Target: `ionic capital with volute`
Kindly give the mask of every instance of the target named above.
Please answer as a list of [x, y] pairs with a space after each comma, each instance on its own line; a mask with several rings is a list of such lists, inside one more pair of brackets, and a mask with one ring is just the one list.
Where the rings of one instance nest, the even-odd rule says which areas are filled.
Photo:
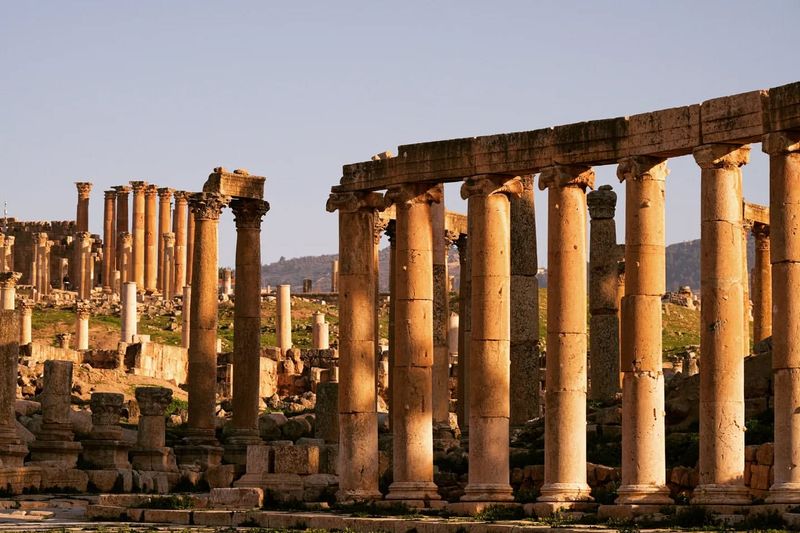
[[201, 192], [199, 193], [194, 193], [190, 196], [189, 203], [191, 209], [194, 214], [196, 220], [218, 220], [222, 209], [229, 204], [231, 197], [217, 193]]
[[702, 169], [732, 169], [741, 167], [749, 162], [750, 149], [749, 145], [711, 144], [697, 147], [693, 151], [693, 155], [696, 162]]
[[587, 188], [594, 189], [595, 173], [591, 167], [575, 165], [555, 165], [542, 169], [539, 179], [539, 189], [544, 190], [550, 187], [580, 187], [584, 192]]
[[235, 218], [235, 224], [237, 229], [260, 229], [263, 216], [269, 211], [270, 207], [268, 201], [248, 198], [235, 198], [229, 203]]
[[502, 175], [496, 174], [487, 174], [483, 175], [478, 175], [467, 178], [462, 185], [460, 192], [462, 199], [467, 199], [473, 196], [489, 196], [495, 194], [499, 194], [519, 196], [524, 192], [524, 185], [521, 178], [517, 176]]

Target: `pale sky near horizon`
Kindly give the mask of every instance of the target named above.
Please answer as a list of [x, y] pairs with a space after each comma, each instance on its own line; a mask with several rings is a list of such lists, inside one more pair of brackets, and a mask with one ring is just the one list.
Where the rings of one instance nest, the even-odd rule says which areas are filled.
[[[373, 154], [404, 144], [468, 136], [527, 130], [698, 103], [705, 99], [775, 86], [800, 80], [796, 51], [800, 1], [593, 1], [285, 2], [149, 1], [128, 2], [47, 0], [35, 2], [0, 0], [0, 203], [7, 202], [9, 215], [24, 220], [65, 220], [75, 218], [76, 181], [93, 181], [90, 229], [102, 235], [102, 197], [106, 188], [137, 178], [176, 189], [198, 190], [213, 167], [242, 168], [267, 177], [266, 196], [272, 207], [263, 222], [262, 258], [266, 264], [279, 258], [338, 252], [337, 216], [324, 211], [330, 186], [339, 182], [342, 164], [366, 160]], [[690, 156], [671, 160], [667, 189], [667, 243], [699, 238], [699, 171]], [[745, 168], [745, 197], [760, 204], [768, 201], [767, 163], [759, 145], [753, 145], [752, 163]], [[220, 225], [220, 264], [233, 265], [235, 232], [229, 210]], [[546, 197], [537, 191], [539, 264], [546, 263]], [[625, 201], [612, 166], [597, 168], [597, 185], [611, 183]], [[447, 186], [447, 207], [464, 211], [457, 185]], [[617, 214], [619, 241], [624, 239], [624, 209]]]

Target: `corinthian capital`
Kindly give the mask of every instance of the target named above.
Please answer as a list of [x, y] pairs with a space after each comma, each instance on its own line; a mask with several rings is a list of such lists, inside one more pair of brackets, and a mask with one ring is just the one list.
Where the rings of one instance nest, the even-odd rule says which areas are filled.
[[390, 187], [385, 195], [385, 199], [387, 207], [393, 204], [440, 203], [444, 194], [442, 184], [433, 185], [420, 183], [421, 184], [406, 184]]
[[594, 189], [595, 172], [591, 167], [574, 165], [554, 165], [543, 169], [539, 178], [539, 189], [544, 190], [550, 187], [579, 187], [584, 190], [587, 188]]
[[353, 212], [361, 210], [381, 211], [385, 207], [383, 195], [375, 192], [365, 192], [335, 193], [330, 194], [329, 198], [326, 204], [326, 211], [333, 212], [338, 210], [344, 212]]
[[617, 196], [610, 185], [604, 185], [586, 195], [587, 205], [591, 219], [610, 219], [614, 217], [617, 200]]
[[144, 192], [144, 191], [148, 184], [144, 181], [130, 181], [130, 184], [134, 194], [138, 194]]
[[742, 146], [725, 144], [710, 144], [695, 148], [693, 153], [696, 163], [703, 169], [731, 169], [741, 167], [749, 162], [750, 146], [746, 145]]
[[666, 160], [647, 156], [635, 156], [620, 160], [617, 169], [617, 176], [620, 182], [637, 179], [639, 180], [646, 179], [660, 181], [664, 181], [669, 172], [666, 164]]
[[269, 211], [270, 207], [268, 201], [246, 198], [234, 198], [230, 205], [235, 217], [236, 228], [256, 229], [260, 229], [263, 216]]
[[522, 178], [505, 175], [487, 174], [474, 176], [466, 179], [462, 185], [460, 192], [462, 199], [467, 199], [472, 196], [488, 196], [494, 194], [499, 194], [520, 196], [524, 191], [524, 186]]
[[222, 209], [230, 202], [230, 197], [217, 193], [206, 193], [202, 192], [192, 194], [189, 199], [189, 204], [191, 209], [195, 216], [195, 220], [218, 220]]
[[92, 183], [88, 182], [76, 182], [75, 184], [80, 198], [88, 198], [90, 194], [92, 187]]

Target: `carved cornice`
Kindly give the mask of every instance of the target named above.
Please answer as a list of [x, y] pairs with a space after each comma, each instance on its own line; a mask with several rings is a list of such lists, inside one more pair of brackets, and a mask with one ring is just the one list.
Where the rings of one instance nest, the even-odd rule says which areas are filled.
[[355, 192], [351, 193], [331, 193], [326, 204], [326, 210], [329, 212], [341, 211], [342, 212], [355, 212], [360, 210], [377, 211], [383, 210], [385, 206], [383, 194], [374, 192]]
[[725, 144], [711, 144], [694, 148], [693, 155], [697, 164], [703, 169], [733, 169], [741, 167], [749, 162], [750, 146], [748, 145], [741, 146]]
[[195, 220], [218, 220], [222, 209], [230, 203], [230, 197], [216, 193], [208, 193], [202, 192], [200, 193], [194, 193], [190, 196], [189, 203], [191, 209], [194, 214]]
[[617, 176], [620, 182], [627, 180], [641, 180], [646, 179], [660, 181], [664, 181], [669, 173], [665, 159], [643, 156], [636, 157], [631, 157], [620, 160], [617, 169]]
[[263, 216], [269, 211], [270, 207], [268, 201], [246, 198], [235, 198], [231, 201], [230, 205], [235, 217], [235, 224], [237, 229], [260, 229]]
[[574, 165], [554, 165], [543, 169], [539, 178], [539, 189], [544, 190], [550, 187], [580, 187], [584, 192], [587, 188], [594, 189], [595, 173], [591, 167]]
[[393, 204], [398, 204], [439, 203], [443, 200], [444, 193], [442, 184], [437, 184], [432, 186], [428, 184], [404, 184], [389, 188], [384, 197], [387, 207]]

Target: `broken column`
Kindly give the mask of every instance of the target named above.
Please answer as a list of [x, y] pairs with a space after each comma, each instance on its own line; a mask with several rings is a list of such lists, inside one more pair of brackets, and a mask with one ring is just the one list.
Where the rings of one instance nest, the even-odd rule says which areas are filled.
[[316, 350], [325, 350], [329, 349], [329, 326], [325, 319], [325, 314], [319, 311], [314, 313], [313, 317], [312, 332], [312, 348]]
[[[692, 504], [746, 504], [750, 502], [748, 490], [744, 483], [744, 433], [745, 429], [744, 408], [743, 314], [742, 245], [742, 174], [740, 168], [749, 161], [749, 146], [705, 145], [695, 149], [693, 155], [701, 170], [701, 286], [702, 296], [700, 337], [702, 358], [700, 375], [699, 466], [699, 483], [694, 492]], [[626, 262], [626, 285], [631, 283], [631, 265]]]
[[753, 304], [753, 342], [756, 344], [772, 336], [772, 273], [770, 243], [770, 225], [755, 223], [752, 228], [752, 232], [755, 238], [755, 251], [753, 275], [753, 288], [752, 292]]
[[143, 291], [145, 287], [145, 190], [148, 184], [143, 181], [130, 181], [133, 192], [133, 210], [131, 232], [133, 240], [132, 251], [132, 276], [129, 280], [135, 282], [139, 291]]
[[[432, 186], [423, 184], [393, 187], [386, 193], [386, 200], [394, 203], [396, 211], [397, 260], [395, 335], [394, 342], [396, 349], [393, 359], [391, 412], [393, 436], [393, 481], [385, 498], [392, 500], [400, 500], [417, 507], [425, 507], [427, 501], [441, 499], [433, 482], [433, 437], [431, 429], [433, 420], [432, 369], [436, 355], [434, 351], [434, 298], [432, 210], [431, 203], [442, 202], [443, 190], [441, 185]], [[436, 239], [444, 239], [443, 215], [441, 225], [436, 230]], [[446, 366], [447, 358], [445, 345], [444, 362]], [[442, 386], [446, 391], [446, 379]]]
[[276, 324], [277, 328], [277, 339], [278, 347], [283, 355], [292, 347], [291, 312], [291, 300], [290, 285], [286, 284], [282, 284], [278, 286], [277, 297], [277, 319]]
[[331, 293], [337, 293], [338, 291], [339, 264], [339, 260], [337, 259], [332, 260], [331, 277]]
[[116, 191], [112, 190], [107, 190], [104, 194], [104, 209], [103, 254], [103, 275], [102, 273], [103, 288], [105, 292], [112, 292], [113, 288], [113, 273], [115, 269], [116, 260], [115, 235], [114, 227], [115, 223], [114, 218], [116, 195]]
[[165, 292], [165, 270], [166, 256], [164, 235], [170, 231], [171, 207], [171, 200], [174, 190], [169, 188], [157, 188], [158, 198], [158, 228], [156, 238], [158, 246], [157, 253], [157, 288], [161, 293]]
[[118, 234], [118, 247], [117, 254], [118, 260], [117, 265], [120, 275], [120, 283], [132, 282], [134, 281], [133, 274], [132, 256], [133, 246], [133, 239], [131, 234], [126, 232], [122, 232]]
[[374, 193], [331, 194], [327, 204], [328, 212], [339, 211], [339, 253], [340, 263], [339, 286], [339, 383], [339, 491], [336, 498], [341, 501], [380, 499], [382, 495], [378, 488], [379, 459], [378, 454], [378, 430], [376, 400], [376, 360], [377, 340], [375, 336], [375, 281], [378, 275], [374, 262], [374, 250], [376, 246], [373, 235], [376, 213], [384, 206], [382, 194]]
[[135, 282], [123, 282], [121, 294], [121, 342], [125, 343], [129, 343], [133, 342], [133, 338], [137, 335], [138, 320], [137, 313], [137, 288]]
[[75, 183], [78, 193], [78, 197], [76, 219], [76, 231], [81, 232], [89, 232], [89, 204], [90, 194], [92, 187], [92, 183], [86, 182], [77, 182]]
[[[800, 330], [800, 314], [797, 309], [800, 296], [800, 235], [797, 230], [800, 219], [800, 135], [795, 132], [781, 132], [765, 135], [761, 149], [770, 156], [770, 227], [773, 300], [772, 355], [774, 401], [774, 481], [766, 502], [794, 504], [800, 503], [800, 411], [800, 346], [797, 335]], [[701, 374], [706, 371], [704, 351]], [[704, 296], [702, 308], [706, 308], [706, 300]]]
[[[90, 405], [92, 416], [92, 430], [89, 438], [82, 441], [83, 448], [82, 457], [85, 464], [92, 470], [113, 470], [115, 474], [118, 469], [130, 469], [131, 465], [128, 460], [128, 451], [132, 446], [123, 440], [120, 420], [124, 399], [123, 394], [115, 393], [93, 392], [91, 396]], [[90, 479], [97, 481], [101, 476], [90, 474]], [[118, 476], [114, 475], [111, 479], [116, 482]]]
[[0, 367], [2, 371], [2, 378], [0, 382], [0, 479], [4, 479], [5, 469], [20, 468], [29, 450], [18, 436], [16, 427], [15, 406], [17, 383], [17, 373], [19, 354], [19, 324], [17, 314], [13, 309], [0, 310]]
[[461, 502], [500, 502], [514, 500], [509, 482], [510, 351], [510, 237], [511, 209], [510, 196], [522, 194], [524, 187], [521, 179], [498, 175], [482, 175], [467, 179], [461, 187], [461, 197], [468, 200], [468, 216], [470, 220], [471, 304], [471, 332], [469, 364], [469, 465], [468, 481]]
[[34, 307], [34, 302], [28, 299], [24, 299], [19, 302], [20, 318], [20, 337], [19, 344], [24, 346], [30, 344], [32, 341], [32, 314]]
[[511, 196], [511, 212], [510, 255], [511, 280], [510, 297], [511, 301], [510, 344], [510, 425], [517, 428], [539, 415], [539, 316], [538, 283], [536, 276], [538, 268], [533, 176], [527, 175], [522, 178], [523, 190], [521, 196]]
[[79, 454], [82, 448], [80, 443], [74, 441], [74, 435], [69, 417], [71, 398], [73, 363], [68, 361], [47, 360], [44, 364], [44, 387], [41, 395], [42, 417], [42, 427], [36, 434], [36, 440], [30, 444], [31, 460], [35, 462], [50, 462], [66, 468], [75, 468]]
[[144, 260], [144, 290], [151, 292], [157, 291], [158, 261], [158, 234], [157, 211], [157, 200], [158, 190], [157, 186], [151, 184], [146, 186], [144, 194], [145, 198]]
[[590, 500], [590, 493], [586, 473], [586, 398], [587, 394], [586, 339], [586, 205], [585, 188], [594, 186], [594, 172], [590, 167], [576, 166], [553, 166], [543, 170], [539, 183], [540, 189], [548, 188], [548, 222], [547, 355], [545, 405], [545, 458], [544, 481], [538, 501], [565, 507], [571, 502]]
[[[617, 172], [618, 178], [626, 183], [626, 239], [625, 254], [626, 274], [625, 295], [622, 301], [622, 354], [623, 388], [622, 421], [622, 485], [618, 490], [617, 504], [672, 504], [666, 479], [664, 408], [664, 378], [662, 368], [662, 327], [661, 298], [665, 291], [665, 181], [668, 171], [665, 160], [646, 157], [634, 157], [621, 160]], [[617, 260], [613, 257], [608, 260], [608, 275], [603, 277], [602, 297], [607, 306], [616, 300]], [[606, 330], [592, 331], [590, 338], [593, 345], [597, 336], [606, 337], [617, 333], [616, 312], [615, 308], [612, 315], [615, 320]], [[599, 360], [600, 364], [614, 370], [608, 386], [617, 385], [619, 367], [614, 367], [610, 360]], [[615, 363], [619, 353], [614, 353]]]
[[178, 470], [172, 449], [165, 446], [165, 412], [171, 403], [173, 394], [172, 390], [162, 387], [136, 387], [135, 394], [140, 413], [136, 445], [130, 450], [130, 458], [134, 469], [144, 471], [167, 472], [177, 472]]
[[182, 290], [187, 284], [186, 277], [187, 255], [187, 232], [188, 202], [188, 193], [185, 191], [174, 191], [173, 232], [175, 235], [175, 264], [174, 287], [176, 291]]
[[17, 272], [8, 271], [6, 272], [0, 273], [0, 309], [5, 310], [15, 310], [16, 286], [22, 274]]
[[91, 313], [91, 306], [88, 302], [82, 301], [78, 301], [75, 308], [76, 314], [76, 350], [89, 350], [89, 320]]
[[233, 295], [232, 273], [232, 269], [227, 267], [222, 269], [222, 285], [221, 294], [224, 296], [229, 297]]

